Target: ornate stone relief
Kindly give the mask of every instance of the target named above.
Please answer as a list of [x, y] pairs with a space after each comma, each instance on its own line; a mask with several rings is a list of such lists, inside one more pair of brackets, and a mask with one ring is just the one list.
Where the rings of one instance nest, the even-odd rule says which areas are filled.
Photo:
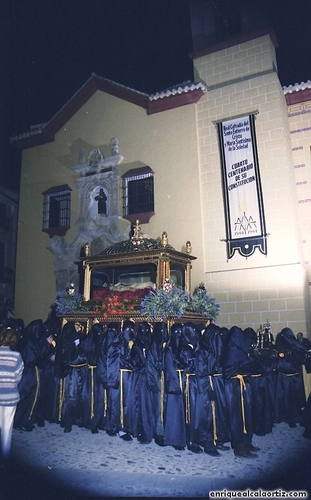
[[[77, 180], [78, 196], [78, 218], [75, 223], [76, 236], [73, 242], [67, 243], [63, 237], [55, 236], [51, 239], [48, 248], [55, 256], [54, 269], [56, 280], [56, 294], [66, 288], [70, 283], [74, 283], [77, 291], [79, 288], [79, 258], [86, 243], [90, 244], [91, 255], [95, 255], [100, 253], [109, 246], [123, 240], [125, 236], [120, 233], [119, 221], [120, 217], [119, 210], [119, 182], [118, 165], [122, 162], [123, 158], [119, 153], [118, 139], [114, 138], [110, 141], [111, 156], [105, 158], [101, 151], [97, 148], [90, 152], [85, 162], [83, 149], [79, 153], [78, 165], [71, 167], [79, 176]], [[101, 189], [106, 197], [106, 213], [99, 213], [98, 200], [94, 199], [98, 196]]]

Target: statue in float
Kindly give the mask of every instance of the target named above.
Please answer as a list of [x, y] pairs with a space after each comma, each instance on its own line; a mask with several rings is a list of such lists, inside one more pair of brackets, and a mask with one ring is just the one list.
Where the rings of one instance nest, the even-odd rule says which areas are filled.
[[[113, 322], [122, 322], [129, 319], [135, 322], [146, 320], [152, 323], [159, 321], [165, 321], [170, 324], [176, 321], [191, 322], [205, 326], [211, 321], [215, 320], [220, 311], [219, 305], [215, 303], [214, 299], [209, 297], [203, 283], [198, 286], [191, 296], [191, 276], [192, 262], [197, 259], [192, 254], [191, 242], [187, 241], [185, 246], [186, 252], [178, 252], [169, 244], [167, 232], [163, 231], [161, 239], [153, 239], [142, 236], [138, 219], [132, 229], [129, 239], [115, 244], [107, 248], [98, 255], [91, 255], [90, 245], [86, 242], [84, 255], [81, 259], [84, 274], [81, 310], [68, 311], [68, 298], [66, 294], [56, 300], [57, 311], [64, 321], [78, 321], [84, 323], [84, 328], [87, 333], [95, 321], [106, 324]], [[66, 298], [66, 311], [62, 306], [62, 302]]]

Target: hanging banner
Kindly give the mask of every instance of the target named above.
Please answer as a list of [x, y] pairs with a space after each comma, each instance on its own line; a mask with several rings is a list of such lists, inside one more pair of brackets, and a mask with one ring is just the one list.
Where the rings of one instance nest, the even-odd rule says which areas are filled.
[[267, 255], [265, 220], [257, 151], [254, 120], [254, 115], [250, 115], [231, 119], [217, 123], [221, 156], [222, 173], [226, 228], [227, 255], [229, 260], [236, 250], [244, 257], [250, 257], [257, 247], [263, 254]]

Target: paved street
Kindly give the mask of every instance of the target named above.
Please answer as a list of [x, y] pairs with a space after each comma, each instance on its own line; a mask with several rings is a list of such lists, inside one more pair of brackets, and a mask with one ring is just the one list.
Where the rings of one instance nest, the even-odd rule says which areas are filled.
[[94, 435], [87, 429], [74, 427], [71, 433], [66, 434], [59, 425], [47, 423], [42, 429], [37, 427], [31, 432], [13, 430], [12, 455], [13, 459], [10, 464], [1, 466], [0, 470], [1, 500], [38, 500], [78, 500], [86, 498], [135, 497], [207, 498], [210, 490], [256, 489], [260, 487], [265, 489], [280, 488], [287, 490], [308, 489], [311, 493], [311, 441], [301, 436], [304, 429], [299, 426], [292, 428], [285, 424], [276, 424], [271, 434], [264, 436], [254, 436], [253, 443], [261, 448], [257, 458], [249, 460], [235, 457], [232, 450], [221, 452], [221, 457], [213, 458], [206, 454], [193, 454], [189, 450], [177, 451], [171, 447], [160, 447], [153, 442], [149, 444], [141, 444], [135, 439], [130, 442], [124, 442], [118, 437], [110, 437], [103, 430]]

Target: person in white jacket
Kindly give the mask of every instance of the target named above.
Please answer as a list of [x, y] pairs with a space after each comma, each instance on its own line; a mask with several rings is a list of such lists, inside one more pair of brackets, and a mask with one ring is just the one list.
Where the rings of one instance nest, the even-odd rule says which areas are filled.
[[20, 398], [18, 387], [24, 368], [24, 364], [20, 353], [12, 349], [16, 345], [17, 339], [16, 333], [9, 325], [9, 321], [3, 321], [0, 325], [0, 421], [1, 443], [1, 449], [3, 458], [8, 458], [10, 453], [11, 447], [13, 423], [15, 413], [17, 404]]

